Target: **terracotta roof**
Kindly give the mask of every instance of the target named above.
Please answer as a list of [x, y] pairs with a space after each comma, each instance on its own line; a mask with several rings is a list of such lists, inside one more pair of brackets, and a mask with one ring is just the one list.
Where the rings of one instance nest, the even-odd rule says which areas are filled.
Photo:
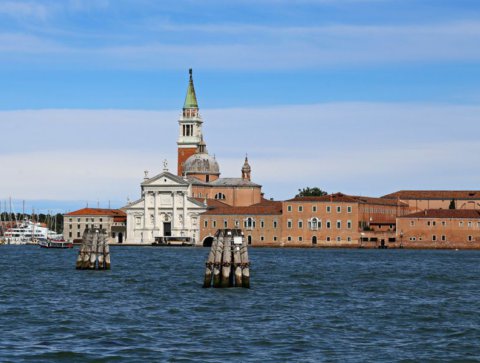
[[404, 207], [408, 207], [408, 204], [394, 200], [387, 199], [383, 198], [369, 197], [360, 196], [356, 196], [352, 198], [355, 198], [359, 200], [359, 201], [367, 204], [386, 205]]
[[359, 196], [353, 196], [347, 195], [340, 193], [330, 194], [330, 195], [310, 197], [298, 197], [288, 200], [292, 202], [342, 202], [351, 203], [372, 204], [381, 205], [404, 206], [408, 206], [404, 203], [389, 199]]
[[399, 217], [397, 218], [459, 218], [476, 219], [480, 219], [480, 211], [471, 209], [429, 209], [423, 211], [410, 214]]
[[439, 190], [403, 190], [383, 196], [382, 198], [393, 199], [431, 199], [438, 200], [465, 199], [469, 200], [474, 199], [480, 199], [480, 191], [471, 191]]
[[122, 217], [126, 217], [126, 213], [121, 210], [117, 209], [109, 209], [89, 208], [85, 208], [65, 214], [67, 216], [92, 216], [90, 215], [99, 216], [105, 216]]
[[265, 205], [266, 204], [272, 204], [279, 203], [279, 201], [276, 201], [272, 199], [267, 199], [263, 197], [262, 196], [261, 201], [259, 204]]
[[224, 207], [218, 207], [210, 209], [202, 215], [281, 215], [282, 211], [282, 202], [267, 201], [269, 202], [263, 202], [249, 206], [239, 207], [226, 206]]

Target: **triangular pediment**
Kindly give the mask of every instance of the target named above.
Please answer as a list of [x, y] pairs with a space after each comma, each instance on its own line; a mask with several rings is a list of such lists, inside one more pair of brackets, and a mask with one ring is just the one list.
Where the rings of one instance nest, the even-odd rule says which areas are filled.
[[151, 178], [145, 181], [140, 185], [145, 186], [170, 186], [179, 185], [188, 186], [189, 182], [186, 181], [182, 178], [169, 172], [162, 172], [162, 173]]

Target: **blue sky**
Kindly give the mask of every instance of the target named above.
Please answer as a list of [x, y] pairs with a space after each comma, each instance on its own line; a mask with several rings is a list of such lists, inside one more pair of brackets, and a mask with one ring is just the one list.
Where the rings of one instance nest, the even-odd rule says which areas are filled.
[[0, 147], [0, 198], [26, 199], [37, 209], [74, 209], [89, 204], [122, 206], [127, 197], [136, 198], [143, 169], [159, 173], [164, 158], [175, 164], [176, 121], [185, 95], [189, 67], [193, 67], [196, 89], [205, 123], [205, 136], [211, 153], [217, 154], [224, 176], [238, 176], [244, 154], [250, 154], [254, 180], [264, 185], [267, 196], [279, 199], [291, 197], [297, 189], [308, 185], [352, 194], [381, 195], [400, 189], [479, 189], [480, 173], [475, 167], [479, 153], [480, 69], [480, 2], [471, 0], [251, 0], [240, 1], [64, 0], [0, 1], [0, 123], [2, 127]]

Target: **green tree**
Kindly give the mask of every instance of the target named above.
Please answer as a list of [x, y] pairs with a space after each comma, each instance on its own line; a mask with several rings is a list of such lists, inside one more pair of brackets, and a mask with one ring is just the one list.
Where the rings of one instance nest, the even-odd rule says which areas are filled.
[[452, 199], [449, 206], [449, 209], [456, 209], [456, 206], [455, 199]]
[[311, 187], [307, 187], [305, 188], [297, 190], [300, 192], [295, 196], [297, 197], [316, 196], [321, 196], [329, 194], [317, 187], [315, 187], [309, 188]]

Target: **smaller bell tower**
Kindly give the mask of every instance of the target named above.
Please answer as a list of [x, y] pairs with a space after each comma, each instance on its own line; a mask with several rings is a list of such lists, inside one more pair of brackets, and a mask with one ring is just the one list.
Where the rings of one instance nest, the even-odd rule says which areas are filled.
[[251, 181], [251, 166], [249, 165], [248, 158], [248, 154], [245, 158], [245, 160], [244, 164], [242, 168], [242, 179], [244, 180]]
[[181, 116], [179, 120], [179, 137], [177, 142], [178, 148], [178, 157], [177, 176], [183, 176], [183, 165], [188, 158], [196, 153], [198, 146], [203, 138], [202, 133], [202, 126], [203, 122], [199, 113], [199, 109], [193, 82], [193, 74], [192, 69], [189, 69], [189, 82], [186, 96]]

